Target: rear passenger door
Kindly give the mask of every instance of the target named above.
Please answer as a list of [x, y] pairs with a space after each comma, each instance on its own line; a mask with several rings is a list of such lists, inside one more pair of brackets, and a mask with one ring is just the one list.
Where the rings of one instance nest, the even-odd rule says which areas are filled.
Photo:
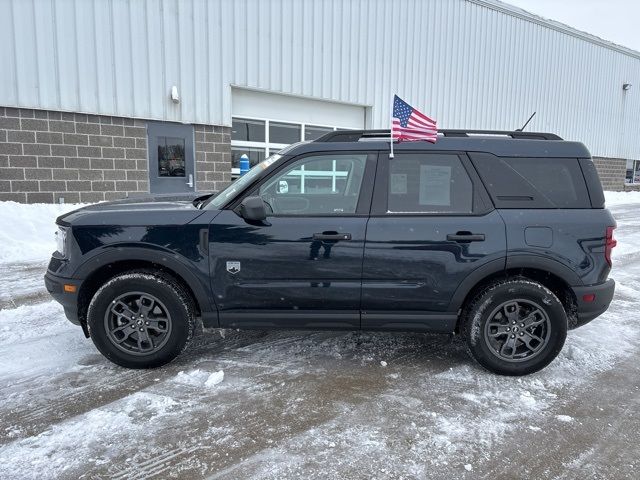
[[392, 159], [381, 156], [378, 165], [371, 216], [367, 228], [363, 268], [362, 301], [362, 328], [367, 329], [406, 329], [442, 331], [452, 331], [456, 318], [456, 308], [450, 306], [453, 295], [463, 280], [478, 268], [490, 262], [504, 268], [506, 246], [504, 222], [494, 208], [466, 154], [401, 151]]

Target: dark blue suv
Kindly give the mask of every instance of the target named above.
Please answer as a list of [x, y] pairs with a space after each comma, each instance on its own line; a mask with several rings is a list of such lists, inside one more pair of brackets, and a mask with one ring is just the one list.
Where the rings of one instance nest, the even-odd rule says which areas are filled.
[[588, 151], [581, 143], [564, 141], [554, 134], [445, 130], [436, 144], [415, 141], [396, 145], [394, 159], [389, 156], [388, 131], [336, 131], [309, 143], [294, 144], [259, 164], [219, 194], [184, 200], [161, 198], [131, 199], [81, 208], [58, 218], [58, 251], [53, 254], [45, 279], [48, 290], [64, 307], [68, 319], [80, 325], [107, 359], [130, 368], [158, 367], [172, 360], [185, 348], [198, 322], [205, 327], [375, 330], [456, 333], [464, 336], [473, 357], [483, 366], [499, 374], [520, 375], [538, 371], [554, 359], [563, 346], [567, 330], [581, 325], [604, 313], [612, 299], [615, 284], [609, 277], [615, 220], [604, 206], [603, 190]]

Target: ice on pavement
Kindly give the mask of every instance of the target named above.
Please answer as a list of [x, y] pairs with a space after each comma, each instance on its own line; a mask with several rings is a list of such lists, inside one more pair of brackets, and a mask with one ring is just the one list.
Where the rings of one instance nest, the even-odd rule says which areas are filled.
[[[199, 336], [179, 360], [159, 370], [126, 370], [108, 363], [64, 316], [61, 306], [42, 295], [41, 278], [53, 245], [54, 218], [74, 206], [41, 205], [27, 206], [2, 201], [0, 219], [17, 227], [0, 232], [6, 250], [1, 252], [0, 309], [0, 478], [266, 478], [359, 478], [364, 475], [382, 478], [451, 477], [483, 474], [511, 477], [509, 456], [501, 453], [513, 448], [552, 452], [538, 469], [522, 473], [529, 476], [559, 476], [570, 463], [576, 478], [598, 477], [616, 467], [594, 457], [593, 450], [576, 443], [583, 437], [598, 438], [600, 433], [574, 429], [596, 419], [583, 412], [600, 392], [602, 383], [620, 372], [625, 361], [638, 354], [640, 300], [640, 194], [606, 192], [607, 202], [619, 223], [612, 275], [618, 283], [615, 301], [607, 313], [590, 324], [569, 333], [566, 345], [556, 361], [539, 373], [523, 378], [498, 377], [482, 370], [469, 359], [461, 342], [437, 335], [347, 332], [227, 331], [224, 339], [217, 335]], [[564, 438], [584, 456], [557, 449]]]
[[560, 414], [562, 415], [556, 415], [556, 419], [562, 422], [568, 423], [573, 421], [573, 418], [570, 416]]
[[224, 378], [224, 373], [222, 370], [212, 373], [200, 370], [195, 370], [187, 372], [180, 371], [174, 380], [178, 383], [181, 383], [189, 385], [198, 386], [212, 387], [222, 382]]

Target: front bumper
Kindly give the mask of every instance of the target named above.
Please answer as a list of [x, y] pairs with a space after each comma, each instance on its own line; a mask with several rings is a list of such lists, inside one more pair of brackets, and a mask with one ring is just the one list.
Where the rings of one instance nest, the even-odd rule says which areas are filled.
[[[66, 317], [74, 324], [79, 325], [81, 324], [78, 316], [78, 290], [79, 292], [81, 282], [79, 280], [61, 277], [55, 275], [48, 271], [44, 277], [45, 286], [50, 295], [59, 303], [63, 306]], [[64, 286], [67, 285], [71, 285], [75, 286], [75, 291], [71, 292], [65, 291]]]
[[[570, 328], [576, 328], [585, 324], [596, 318], [607, 310], [612, 300], [615, 289], [615, 281], [609, 278], [605, 283], [588, 286], [572, 287], [577, 303], [577, 320], [575, 324], [570, 326]], [[591, 301], [585, 300], [585, 296], [589, 299], [592, 294], [596, 297]]]

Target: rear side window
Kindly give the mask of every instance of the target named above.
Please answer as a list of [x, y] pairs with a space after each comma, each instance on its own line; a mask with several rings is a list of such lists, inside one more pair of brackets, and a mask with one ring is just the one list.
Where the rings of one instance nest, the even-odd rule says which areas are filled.
[[583, 175], [577, 159], [563, 158], [512, 158], [498, 157], [488, 154], [470, 154], [471, 157], [497, 208], [591, 208], [590, 202]]
[[473, 206], [473, 187], [472, 182], [457, 155], [449, 154], [426, 154], [402, 153], [389, 160], [388, 199], [388, 205], [387, 212], [392, 213], [471, 213]]

